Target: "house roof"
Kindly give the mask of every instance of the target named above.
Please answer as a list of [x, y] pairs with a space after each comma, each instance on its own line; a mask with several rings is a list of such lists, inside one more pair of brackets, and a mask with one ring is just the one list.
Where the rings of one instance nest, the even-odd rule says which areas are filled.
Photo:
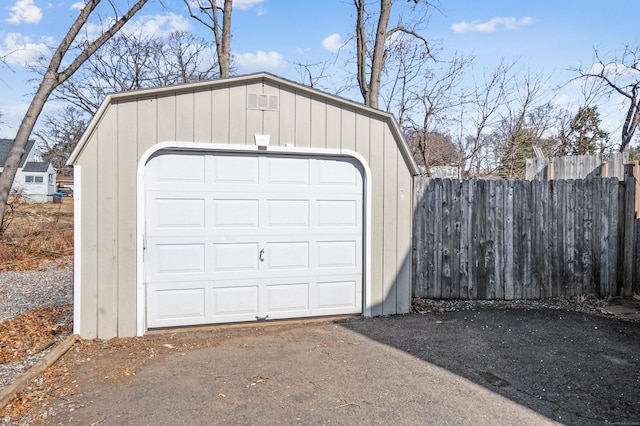
[[50, 165], [50, 163], [48, 162], [27, 162], [24, 166], [23, 171], [26, 172], [36, 172], [45, 173], [47, 172]]
[[[4, 167], [7, 158], [10, 150], [13, 143], [13, 139], [0, 139], [0, 167]], [[35, 144], [35, 140], [29, 140], [26, 145], [25, 152], [22, 157], [19, 166], [20, 168], [24, 167], [28, 155], [33, 148]]]
[[402, 142], [399, 147], [408, 164], [409, 169], [413, 175], [419, 174], [418, 167], [397, 123], [392, 114], [337, 96], [326, 93], [310, 87], [299, 84], [266, 72], [261, 72], [253, 74], [224, 78], [200, 82], [183, 84], [154, 88], [115, 93], [108, 95], [94, 116], [85, 132], [78, 142], [66, 165], [73, 165], [82, 151], [90, 136], [97, 126], [109, 105], [115, 102], [136, 99], [144, 96], [175, 92], [188, 92], [200, 88], [213, 88], [219, 86], [223, 87], [235, 82], [267, 81], [288, 87], [298, 92], [348, 105], [356, 110], [364, 111], [373, 116], [377, 116], [389, 123], [393, 131]]

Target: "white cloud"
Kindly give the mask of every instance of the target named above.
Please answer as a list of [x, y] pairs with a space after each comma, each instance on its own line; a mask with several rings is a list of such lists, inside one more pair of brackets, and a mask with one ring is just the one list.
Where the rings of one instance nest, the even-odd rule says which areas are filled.
[[567, 94], [561, 94], [554, 99], [554, 104], [560, 106], [568, 106], [573, 104], [574, 102], [574, 97]]
[[[149, 37], [164, 37], [175, 31], [187, 31], [190, 27], [190, 21], [185, 17], [171, 12], [166, 15], [143, 15], [134, 20], [127, 23], [122, 30], [125, 34], [134, 34]], [[86, 25], [87, 32], [90, 38], [98, 37], [106, 29], [107, 25], [112, 25], [114, 20], [110, 20], [100, 24], [94, 23], [90, 23]]]
[[5, 57], [6, 62], [11, 65], [25, 66], [31, 62], [40, 55], [50, 53], [47, 44], [53, 44], [53, 39], [44, 39], [38, 42], [32, 41], [30, 37], [22, 35], [18, 33], [8, 33], [5, 37], [0, 48], [0, 57]]
[[70, 8], [73, 10], [82, 10], [85, 6], [85, 2], [83, 1], [80, 1], [73, 3]]
[[242, 74], [260, 71], [281, 72], [286, 68], [286, 62], [280, 54], [274, 51], [267, 52], [263, 51], [258, 51], [254, 53], [249, 52], [240, 54], [234, 54], [234, 60], [239, 72]]
[[602, 73], [607, 76], [611, 78], [618, 78], [632, 76], [636, 76], [639, 72], [635, 69], [627, 66], [621, 63], [617, 62], [611, 62], [604, 65], [598, 62], [593, 64], [587, 73], [592, 74], [598, 74]]
[[465, 21], [453, 24], [450, 28], [456, 33], [479, 32], [494, 32], [498, 26], [503, 26], [510, 30], [514, 30], [522, 26], [528, 25], [532, 23], [532, 18], [528, 17], [523, 17], [519, 19], [512, 17], [493, 17], [490, 21], [482, 22], [477, 20], [469, 23]]
[[347, 45], [341, 41], [341, 37], [338, 33], [333, 33], [327, 37], [322, 40], [322, 47], [332, 52], [336, 52]]
[[144, 35], [162, 37], [176, 31], [187, 31], [190, 27], [190, 21], [185, 17], [174, 13], [170, 13], [166, 15], [145, 15], [141, 16], [136, 20], [131, 22], [125, 27], [125, 31], [130, 32], [140, 32]]
[[11, 12], [11, 16], [4, 21], [15, 24], [26, 23], [37, 23], [41, 21], [42, 17], [42, 10], [38, 7], [34, 5], [33, 0], [17, 0], [15, 4], [10, 7]]
[[[235, 9], [244, 10], [248, 10], [257, 5], [263, 2], [265, 0], [234, 0], [233, 4], [233, 8]], [[261, 14], [265, 11], [261, 8], [259, 8], [258, 11], [259, 14]]]

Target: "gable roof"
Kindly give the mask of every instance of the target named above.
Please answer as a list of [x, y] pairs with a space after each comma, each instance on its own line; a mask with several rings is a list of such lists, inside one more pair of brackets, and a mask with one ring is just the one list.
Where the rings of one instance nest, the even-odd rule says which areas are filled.
[[[0, 167], [4, 167], [7, 158], [12, 145], [13, 145], [13, 139], [0, 139]], [[35, 144], [35, 140], [28, 140], [24, 153], [19, 164], [19, 168], [25, 167], [24, 166], [27, 158], [29, 154], [33, 148]]]
[[27, 172], [45, 173], [47, 172], [50, 165], [50, 163], [48, 162], [27, 162], [24, 167], [22, 171]]
[[327, 93], [308, 86], [302, 85], [266, 72], [260, 72], [253, 74], [226, 78], [154, 88], [114, 93], [107, 95], [71, 154], [66, 164], [73, 166], [110, 104], [120, 101], [131, 100], [150, 95], [158, 95], [173, 92], [188, 92], [201, 88], [214, 88], [218, 86], [223, 87], [238, 82], [245, 83], [265, 81], [289, 88], [299, 93], [303, 93], [314, 97], [347, 105], [355, 110], [362, 111], [388, 122], [392, 131], [401, 143], [397, 144], [413, 176], [420, 173], [416, 162], [393, 115], [351, 100]]

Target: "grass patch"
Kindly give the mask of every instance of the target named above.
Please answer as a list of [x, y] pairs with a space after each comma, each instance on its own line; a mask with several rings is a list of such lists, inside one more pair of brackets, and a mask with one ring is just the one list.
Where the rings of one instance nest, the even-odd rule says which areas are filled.
[[46, 203], [28, 203], [13, 195], [5, 215], [11, 215], [5, 231], [0, 239], [0, 271], [37, 269], [49, 261], [73, 253], [73, 198], [65, 197], [60, 204]]

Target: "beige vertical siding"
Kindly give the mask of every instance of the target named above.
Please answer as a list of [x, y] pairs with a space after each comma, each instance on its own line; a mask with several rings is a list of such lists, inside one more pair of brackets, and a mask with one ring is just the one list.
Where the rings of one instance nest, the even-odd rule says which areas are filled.
[[[371, 287], [372, 315], [409, 312], [411, 294], [412, 164], [398, 147], [403, 143], [388, 117], [376, 112], [275, 79], [252, 79], [186, 86], [114, 97], [92, 125], [74, 162], [82, 166], [82, 250], [81, 335], [86, 338], [136, 335], [136, 180], [138, 163], [144, 152], [157, 143], [168, 141], [243, 144], [254, 145], [253, 134], [270, 134], [270, 145], [353, 150], [363, 156], [370, 166], [372, 185], [371, 216]], [[247, 97], [251, 92], [278, 95], [279, 107], [277, 111], [247, 110]]]
[[132, 279], [135, 280], [136, 262], [136, 220], [130, 220], [131, 211], [120, 206], [136, 206], [136, 194], [135, 187], [138, 152], [136, 132], [129, 130], [137, 128], [137, 123], [142, 122], [138, 116], [138, 102], [127, 101], [118, 104], [117, 148], [118, 152], [117, 195], [118, 208], [116, 213], [117, 221], [117, 256], [118, 328], [118, 335], [125, 336], [135, 335], [136, 330], [135, 326], [136, 320], [136, 285], [131, 285]]
[[384, 134], [385, 123], [373, 120], [372, 124], [370, 144], [368, 161], [371, 172], [372, 185], [371, 216], [371, 282], [372, 280], [371, 292], [372, 307], [371, 314], [375, 316], [383, 313], [383, 302], [384, 298], [383, 283], [384, 260], [385, 254], [382, 248], [384, 244], [383, 232], [384, 226], [384, 198], [382, 195], [382, 188], [384, 188], [384, 150], [385, 141]]
[[218, 143], [230, 140], [230, 121], [231, 111], [229, 107], [229, 90], [214, 90], [212, 93], [212, 104], [213, 112], [210, 118], [212, 122], [212, 141]]
[[80, 325], [79, 334], [84, 338], [90, 339], [98, 337], [97, 314], [99, 308], [98, 291], [98, 261], [97, 257], [98, 223], [97, 195], [98, 182], [97, 167], [98, 169], [97, 137], [94, 133], [88, 142], [83, 152], [77, 163], [83, 171], [87, 170], [86, 176], [82, 175], [81, 189], [87, 188], [87, 194], [82, 193], [81, 217], [73, 220], [80, 220], [81, 232], [81, 279], [82, 287], [80, 297]]
[[397, 279], [396, 277], [397, 286], [396, 311], [400, 313], [404, 313], [409, 312], [411, 306], [412, 286], [406, 284], [412, 282], [412, 251], [413, 207], [413, 176], [406, 167], [402, 157], [398, 154], [396, 169], [398, 174], [397, 189], [403, 193], [397, 195], [397, 211], [396, 232], [397, 240], [396, 245], [397, 249], [396, 256]]
[[212, 141], [212, 116], [213, 112], [212, 95], [211, 90], [201, 90], [194, 93], [194, 103], [195, 107], [194, 114], [194, 140], [199, 141]]
[[[118, 203], [118, 144], [111, 142], [117, 140], [117, 108], [111, 108], [104, 114], [102, 124], [97, 130], [98, 139], [98, 198], [96, 207], [98, 211], [98, 230], [97, 250], [98, 268], [96, 276], [98, 283], [98, 336], [117, 336], [118, 300], [118, 259], [117, 255]], [[90, 192], [90, 188], [85, 188]]]

